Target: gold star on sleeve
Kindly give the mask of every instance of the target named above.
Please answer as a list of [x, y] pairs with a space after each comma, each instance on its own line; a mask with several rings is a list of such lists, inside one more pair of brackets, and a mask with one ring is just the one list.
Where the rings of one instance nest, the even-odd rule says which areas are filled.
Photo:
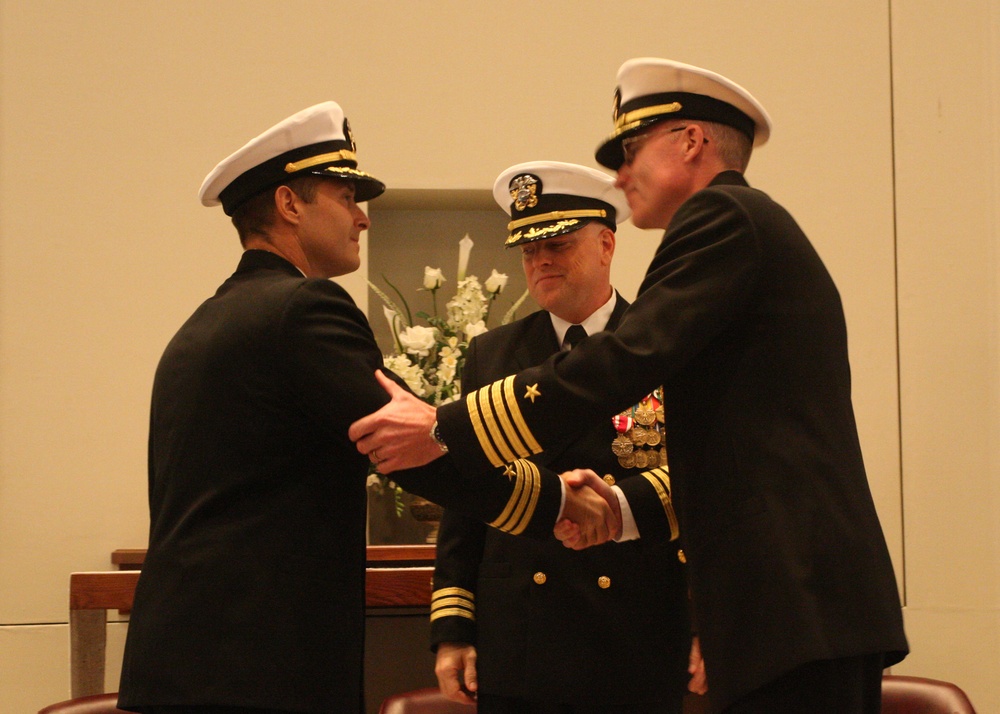
[[[470, 422], [474, 429], [483, 453], [493, 466], [500, 467], [509, 462], [540, 452], [542, 448], [534, 437], [523, 416], [515, 393], [515, 376], [512, 375], [467, 394], [465, 401]], [[537, 383], [530, 386], [524, 398], [533, 400], [540, 394]]]
[[538, 387], [537, 383], [532, 385], [528, 385], [527, 390], [524, 396], [525, 399], [530, 399], [533, 404], [536, 397], [540, 396], [540, 392], [537, 387]]

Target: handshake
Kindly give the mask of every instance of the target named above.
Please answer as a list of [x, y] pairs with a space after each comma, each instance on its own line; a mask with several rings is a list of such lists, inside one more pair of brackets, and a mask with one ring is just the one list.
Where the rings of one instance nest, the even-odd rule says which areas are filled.
[[[354, 441], [359, 452], [365, 454], [382, 475], [426, 465], [442, 456], [442, 450], [430, 436], [432, 424], [436, 422], [436, 409], [405, 390], [378, 370], [374, 377], [391, 399], [381, 409], [353, 423], [348, 430], [349, 438]], [[622, 531], [621, 507], [615, 491], [592, 470], [576, 469], [559, 475], [565, 485], [563, 509], [552, 533], [567, 547], [578, 550], [619, 538]]]
[[565, 487], [565, 500], [560, 519], [555, 525], [553, 533], [566, 547], [579, 550], [619, 538], [622, 532], [622, 520], [620, 504], [615, 491], [593, 471], [588, 469], [576, 469], [560, 474]]

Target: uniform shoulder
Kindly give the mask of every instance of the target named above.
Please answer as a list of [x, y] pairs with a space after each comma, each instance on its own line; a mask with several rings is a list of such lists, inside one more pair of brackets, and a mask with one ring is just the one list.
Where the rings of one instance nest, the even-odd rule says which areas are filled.
[[768, 194], [761, 190], [753, 187], [748, 184], [741, 174], [734, 171], [729, 171], [719, 175], [711, 184], [697, 193], [692, 198], [699, 197], [703, 200], [719, 202], [725, 204], [751, 204], [774, 203]]

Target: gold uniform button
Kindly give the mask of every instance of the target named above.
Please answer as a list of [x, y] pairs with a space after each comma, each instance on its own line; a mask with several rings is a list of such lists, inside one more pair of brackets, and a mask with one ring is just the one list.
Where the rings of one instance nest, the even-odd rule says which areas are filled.
[[601, 589], [608, 589], [611, 585], [611, 579], [606, 576], [600, 576], [598, 579], [598, 584]]
[[612, 486], [615, 484], [615, 480], [614, 476], [610, 474], [606, 474], [603, 478], [603, 479], [608, 485]]
[[536, 572], [533, 577], [534, 582], [539, 585], [545, 584], [547, 577], [544, 572]]
[[687, 562], [685, 552], [681, 549], [679, 549], [677, 553], [678, 560], [682, 563], [686, 563]]

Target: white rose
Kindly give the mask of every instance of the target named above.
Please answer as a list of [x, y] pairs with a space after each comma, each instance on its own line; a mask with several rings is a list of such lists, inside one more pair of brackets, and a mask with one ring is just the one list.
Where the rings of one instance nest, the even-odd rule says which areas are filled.
[[505, 287], [508, 281], [508, 276], [493, 269], [491, 274], [486, 280], [484, 286], [487, 291], [492, 294], [499, 294]]
[[399, 333], [399, 340], [405, 351], [411, 354], [422, 356], [427, 356], [436, 343], [435, 329], [430, 327], [421, 326], [409, 326]]
[[432, 268], [426, 265], [425, 268], [423, 283], [423, 287], [428, 290], [434, 290], [440, 288], [445, 280], [443, 273], [440, 268]]
[[474, 337], [489, 331], [482, 319], [477, 322], [467, 324], [464, 329], [467, 339], [470, 340]]

